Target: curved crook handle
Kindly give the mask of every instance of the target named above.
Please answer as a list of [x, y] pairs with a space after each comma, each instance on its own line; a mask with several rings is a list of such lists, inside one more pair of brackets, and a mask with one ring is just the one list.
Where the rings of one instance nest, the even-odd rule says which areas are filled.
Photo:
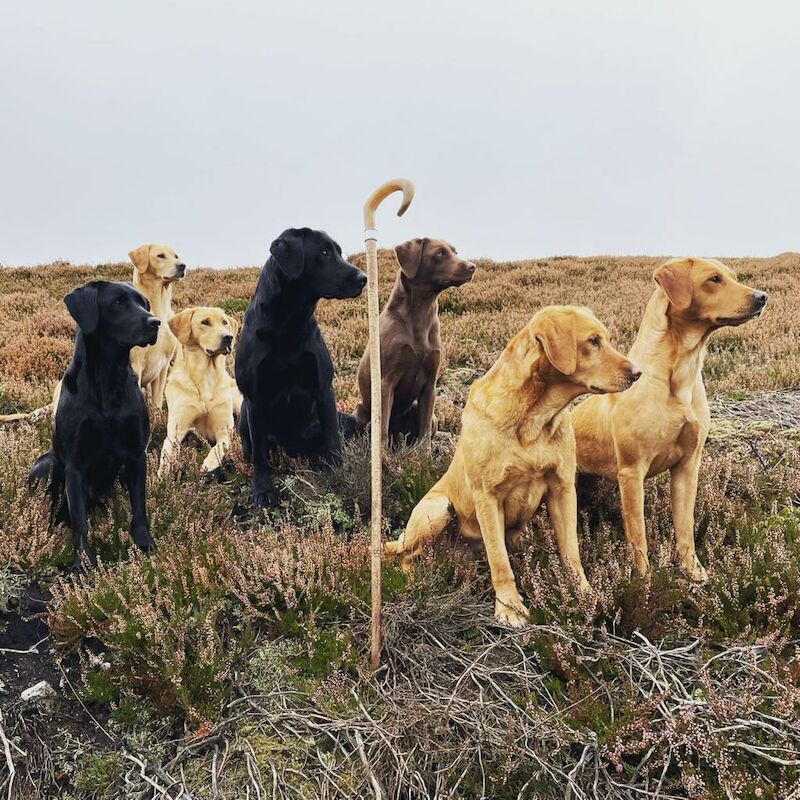
[[363, 210], [365, 232], [368, 238], [375, 238], [375, 212], [382, 201], [391, 194], [397, 191], [403, 191], [403, 201], [396, 215], [402, 216], [408, 208], [414, 197], [414, 188], [412, 182], [406, 179], [400, 178], [385, 182], [372, 193], [365, 202]]

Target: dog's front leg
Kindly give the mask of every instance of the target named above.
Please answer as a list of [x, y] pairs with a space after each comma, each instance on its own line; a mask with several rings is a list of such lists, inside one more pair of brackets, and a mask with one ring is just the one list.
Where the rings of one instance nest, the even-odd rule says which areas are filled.
[[545, 500], [558, 545], [561, 557], [572, 569], [577, 575], [581, 591], [585, 592], [591, 589], [590, 585], [585, 575], [580, 556], [577, 533], [577, 495], [575, 486], [573, 469], [569, 480], [559, 474], [548, 486]]
[[73, 550], [74, 551], [70, 569], [76, 570], [81, 568], [81, 558], [84, 552], [92, 564], [95, 560], [94, 554], [88, 542], [88, 528], [85, 485], [83, 477], [79, 471], [73, 467], [67, 466], [65, 470], [65, 490], [72, 530]]
[[618, 483], [620, 491], [624, 526], [626, 537], [633, 550], [634, 558], [637, 571], [640, 575], [646, 574], [650, 567], [648, 555], [648, 548], [644, 515], [644, 481], [645, 473], [643, 469], [637, 465], [623, 467], [618, 470]]
[[151, 385], [151, 395], [154, 408], [159, 409], [163, 408], [163, 403], [168, 371], [168, 367], [166, 367], [156, 376]]
[[475, 509], [489, 563], [492, 583], [496, 594], [495, 617], [499, 622], [517, 628], [522, 627], [526, 624], [529, 613], [521, 600], [510, 563], [505, 540], [504, 513], [496, 497], [484, 490], [475, 496]]
[[396, 385], [392, 379], [384, 377], [381, 382], [381, 440], [384, 447], [388, 446], [389, 438], [389, 431], [391, 419], [391, 414], [394, 402], [394, 397]]
[[341, 462], [341, 440], [339, 424], [339, 416], [336, 408], [335, 395], [332, 386], [328, 386], [321, 397], [319, 405], [319, 417], [322, 430], [323, 443], [320, 456], [326, 466], [338, 466]]
[[433, 416], [435, 399], [436, 377], [436, 372], [427, 379], [418, 400], [418, 420], [417, 435], [419, 439], [425, 442], [428, 449], [430, 449], [433, 432]]
[[280, 501], [279, 493], [273, 482], [269, 466], [270, 449], [268, 442], [268, 433], [264, 416], [264, 410], [253, 404], [248, 404], [246, 416], [246, 426], [250, 436], [250, 453], [252, 461], [253, 471], [251, 482], [251, 495], [253, 503], [256, 507], [263, 508], [276, 507]]
[[708, 579], [708, 573], [696, 555], [694, 535], [694, 514], [702, 450], [698, 449], [671, 469], [671, 483], [670, 494], [672, 514], [676, 540], [677, 553], [681, 569], [692, 581], [703, 582]]
[[132, 518], [131, 523], [131, 535], [136, 545], [144, 552], [150, 552], [154, 547], [154, 542], [150, 533], [146, 512], [146, 458], [144, 452], [140, 457], [125, 463], [125, 480], [131, 505]]

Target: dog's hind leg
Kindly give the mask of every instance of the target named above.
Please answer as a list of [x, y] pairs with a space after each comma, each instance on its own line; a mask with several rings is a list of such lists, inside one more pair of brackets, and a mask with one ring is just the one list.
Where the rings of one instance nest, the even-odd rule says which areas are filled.
[[454, 516], [449, 496], [441, 489], [434, 487], [417, 505], [413, 510], [405, 529], [398, 540], [387, 542], [384, 549], [386, 554], [400, 556], [403, 568], [408, 569], [412, 560], [426, 544], [432, 542], [442, 534]]
[[55, 462], [55, 456], [52, 449], [46, 452], [36, 459], [30, 468], [27, 482], [30, 491], [34, 491], [42, 482], [46, 482], [50, 480], [53, 470]]
[[243, 401], [239, 413], [239, 423], [238, 427], [241, 443], [243, 457], [246, 462], [251, 463], [252, 459], [252, 445], [251, 438], [248, 415], [249, 404]]

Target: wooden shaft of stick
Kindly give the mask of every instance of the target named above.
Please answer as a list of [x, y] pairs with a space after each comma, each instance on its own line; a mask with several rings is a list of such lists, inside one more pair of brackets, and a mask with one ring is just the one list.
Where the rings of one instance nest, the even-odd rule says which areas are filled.
[[371, 481], [371, 631], [370, 658], [373, 668], [377, 669], [380, 663], [382, 590], [381, 585], [382, 517], [382, 421], [380, 337], [379, 326], [379, 294], [375, 213], [379, 204], [389, 195], [396, 191], [403, 191], [403, 200], [397, 216], [404, 214], [413, 199], [414, 191], [412, 183], [404, 178], [385, 182], [369, 196], [364, 206], [365, 245], [367, 266], [370, 370], [371, 384], [371, 430], [370, 435]]
[[381, 438], [382, 428], [381, 399], [381, 361], [380, 357], [377, 243], [375, 239], [367, 239], [366, 244], [368, 287], [369, 336], [371, 392], [371, 415], [370, 438], [371, 464], [371, 637], [370, 658], [373, 668], [379, 667], [381, 643], [381, 605], [382, 493], [382, 471]]

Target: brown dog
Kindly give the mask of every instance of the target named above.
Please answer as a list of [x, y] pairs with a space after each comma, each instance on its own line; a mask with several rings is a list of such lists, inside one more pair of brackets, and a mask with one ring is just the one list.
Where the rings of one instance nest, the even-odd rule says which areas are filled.
[[134, 266], [133, 286], [148, 299], [151, 313], [161, 320], [157, 342], [153, 346], [145, 348], [135, 347], [131, 352], [131, 365], [138, 378], [140, 386], [145, 392], [149, 389], [155, 408], [162, 408], [167, 375], [177, 342], [167, 323], [172, 316], [172, 284], [185, 276], [186, 265], [181, 261], [173, 249], [164, 245], [146, 244], [130, 251], [129, 256]]
[[[382, 396], [382, 434], [384, 442], [391, 436], [404, 436], [413, 441], [431, 436], [436, 384], [441, 358], [441, 341], [438, 314], [438, 295], [447, 288], [461, 285], [471, 280], [475, 269], [475, 264], [458, 257], [454, 247], [441, 240], [418, 238], [399, 245], [394, 249], [400, 266], [394, 287], [379, 319], [381, 348]], [[361, 399], [355, 413], [357, 429], [363, 431], [370, 419], [371, 398], [370, 358], [368, 348], [362, 356], [358, 370], [358, 381]]]
[[704, 581], [708, 574], [696, 556], [694, 537], [694, 510], [701, 456], [709, 429], [710, 415], [701, 373], [709, 335], [722, 326], [739, 325], [760, 315], [768, 296], [736, 281], [733, 271], [717, 260], [678, 258], [667, 261], [653, 274], [657, 286], [648, 303], [640, 329], [628, 356], [643, 367], [644, 377], [634, 389], [620, 396], [592, 397], [579, 404], [571, 413], [577, 442], [577, 466], [584, 472], [617, 479], [620, 489], [626, 537], [632, 548], [638, 572], [645, 573], [649, 567], [644, 514], [644, 479], [668, 470], [671, 474], [671, 503], [678, 558], [683, 571], [693, 580]]
[[468, 539], [483, 539], [496, 595], [495, 618], [515, 627], [524, 625], [528, 613], [517, 590], [506, 547], [506, 538], [518, 537], [545, 498], [562, 557], [576, 573], [583, 589], [589, 589], [579, 554], [577, 536], [577, 506], [575, 486], [575, 442], [567, 405], [584, 392], [618, 392], [626, 389], [641, 375], [639, 369], [609, 345], [607, 329], [587, 309], [562, 306], [544, 308], [511, 340], [493, 367], [472, 386], [462, 417], [462, 431], [450, 469], [416, 506], [400, 539], [385, 546], [388, 554], [403, 554], [404, 567], [425, 543], [441, 535], [455, 515], [459, 532]]
[[225, 357], [230, 353], [238, 323], [218, 307], [191, 307], [170, 318], [169, 326], [179, 345], [175, 361], [166, 385], [168, 413], [167, 436], [163, 445], [159, 470], [161, 472], [176, 459], [177, 450], [191, 429], [214, 443], [202, 465], [203, 472], [210, 472], [219, 468], [230, 443], [230, 437], [234, 424], [234, 414], [239, 415], [242, 398], [233, 378], [226, 372]]

